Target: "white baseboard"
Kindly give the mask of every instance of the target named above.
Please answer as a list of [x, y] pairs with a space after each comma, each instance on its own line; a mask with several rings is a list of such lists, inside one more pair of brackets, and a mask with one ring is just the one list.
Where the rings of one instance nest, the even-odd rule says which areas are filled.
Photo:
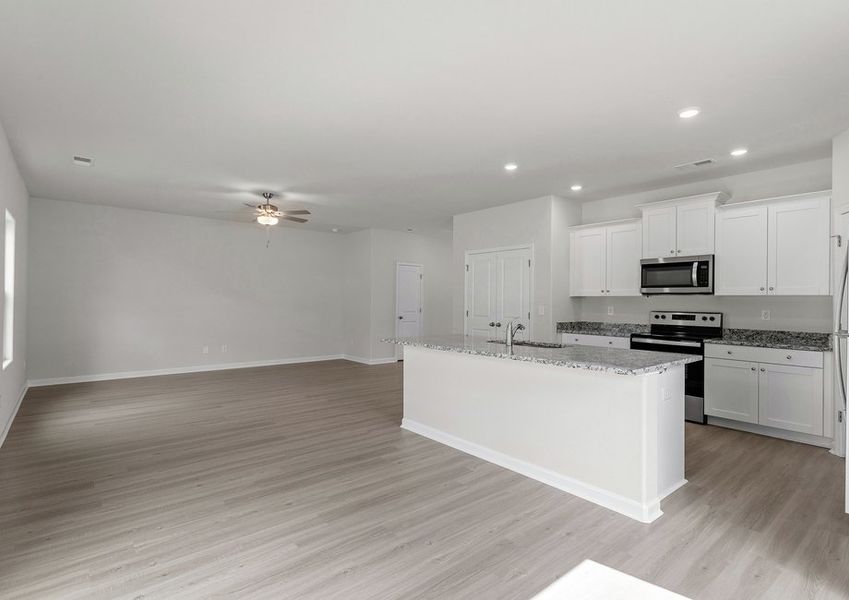
[[178, 374], [182, 374], [213, 371], [270, 366], [293, 364], [346, 359], [342, 354], [307, 357], [299, 357], [261, 361], [191, 366], [163, 369], [119, 372], [30, 380], [28, 385], [31, 387], [112, 380]]
[[[528, 462], [513, 457], [422, 424], [404, 417], [400, 427], [410, 431], [541, 482], [642, 522], [649, 523], [655, 520], [663, 514], [660, 508], [660, 497], [651, 502], [643, 504], [620, 495], [603, 490], [597, 487]], [[687, 480], [683, 480], [665, 492], [664, 496], [684, 484]]]
[[22, 390], [18, 397], [17, 402], [11, 414], [9, 419], [0, 435], [0, 446], [1, 448], [11, 428], [13, 422], [20, 408], [23, 399], [30, 386], [29, 386], [28, 382], [25, 382]]
[[364, 357], [360, 357], [352, 355], [344, 355], [343, 358], [350, 361], [373, 366], [373, 365], [388, 364], [395, 363], [399, 359], [393, 358], [387, 358], [369, 359]]
[[827, 448], [832, 448], [833, 440], [825, 437], [774, 428], [757, 424], [754, 424], [722, 418], [709, 416], [707, 420], [708, 424], [777, 438]]

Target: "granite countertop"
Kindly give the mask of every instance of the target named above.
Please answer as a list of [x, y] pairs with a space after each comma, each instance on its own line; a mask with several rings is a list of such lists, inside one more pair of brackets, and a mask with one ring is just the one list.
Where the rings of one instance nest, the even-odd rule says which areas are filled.
[[823, 352], [832, 350], [832, 336], [828, 333], [759, 330], [747, 329], [724, 329], [722, 337], [704, 340], [706, 344], [720, 344], [755, 347], [785, 349], [801, 351], [812, 351]]
[[649, 325], [645, 324], [629, 323], [615, 323], [588, 321], [573, 321], [571, 322], [558, 322], [556, 331], [559, 333], [564, 333], [618, 337], [629, 337], [631, 333], [649, 333]]
[[702, 357], [682, 354], [587, 346], [569, 346], [557, 348], [541, 348], [525, 346], [514, 346], [511, 351], [503, 344], [460, 334], [410, 338], [388, 338], [381, 341], [436, 350], [530, 362], [534, 363], [626, 375], [640, 375], [663, 372], [672, 367], [699, 361]]

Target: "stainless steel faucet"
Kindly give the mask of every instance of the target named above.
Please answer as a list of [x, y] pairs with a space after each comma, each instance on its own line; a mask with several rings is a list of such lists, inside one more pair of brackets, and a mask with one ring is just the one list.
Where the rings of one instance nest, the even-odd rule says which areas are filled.
[[515, 333], [518, 331], [525, 330], [525, 326], [521, 323], [517, 323], [514, 325], [515, 320], [511, 320], [507, 323], [506, 332], [506, 338], [505, 342], [508, 347], [512, 347], [514, 340]]

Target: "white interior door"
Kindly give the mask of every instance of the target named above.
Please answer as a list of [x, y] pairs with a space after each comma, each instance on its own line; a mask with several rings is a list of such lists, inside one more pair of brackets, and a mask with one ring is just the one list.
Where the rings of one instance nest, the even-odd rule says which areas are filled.
[[497, 318], [496, 305], [496, 263], [497, 253], [489, 252], [485, 253], [472, 253], [467, 256], [466, 291], [466, 322], [465, 333], [472, 336], [489, 338], [494, 335], [494, 324]]
[[396, 264], [396, 336], [401, 337], [414, 337], [421, 336], [423, 331], [423, 266], [415, 264], [400, 263]]
[[496, 257], [497, 279], [497, 296], [496, 300], [498, 320], [503, 324], [499, 334], [503, 335], [508, 322], [512, 320], [519, 322], [525, 326], [525, 335], [519, 334], [519, 339], [529, 339], [530, 325], [530, 249], [525, 248], [521, 249], [498, 252]]

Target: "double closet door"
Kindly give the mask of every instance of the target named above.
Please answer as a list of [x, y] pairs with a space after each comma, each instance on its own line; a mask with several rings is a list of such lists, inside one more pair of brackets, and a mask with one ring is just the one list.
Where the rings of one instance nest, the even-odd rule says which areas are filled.
[[504, 339], [508, 322], [512, 320], [522, 323], [526, 329], [517, 338], [522, 339], [530, 339], [530, 318], [531, 248], [520, 248], [508, 250], [468, 252], [466, 258], [465, 334], [490, 339]]

